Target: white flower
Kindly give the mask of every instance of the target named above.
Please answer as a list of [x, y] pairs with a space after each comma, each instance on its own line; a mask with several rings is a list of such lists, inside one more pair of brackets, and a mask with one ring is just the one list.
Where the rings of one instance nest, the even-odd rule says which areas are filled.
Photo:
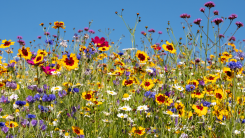
[[17, 94], [13, 94], [9, 97], [11, 101], [12, 100], [14, 100], [12, 99], [17, 100], [18, 99], [18, 95]]
[[154, 72], [153, 69], [147, 68], [146, 71], [152, 73]]
[[176, 85], [172, 87], [174, 87], [174, 88], [180, 91], [183, 91], [185, 89], [183, 87]]
[[131, 123], [135, 122], [134, 121], [132, 118], [128, 117], [127, 120]]
[[62, 74], [58, 71], [51, 71], [51, 74], [54, 75], [59, 75]]
[[107, 119], [102, 119], [102, 121], [107, 123], [110, 122], [112, 122]]
[[142, 111], [142, 110], [146, 110], [150, 109], [146, 106], [148, 105], [142, 105], [144, 106], [139, 106], [138, 105], [137, 110]]
[[67, 40], [62, 40], [62, 42], [60, 42], [60, 45], [65, 48], [67, 48], [68, 44], [67, 46]]
[[129, 101], [131, 99], [131, 95], [130, 95], [126, 93], [123, 95], [122, 101], [123, 100]]
[[243, 76], [239, 74], [235, 76], [238, 78], [243, 78]]
[[108, 94], [113, 95], [117, 95], [117, 93], [113, 91], [107, 91]]
[[14, 103], [13, 106], [14, 109], [18, 108], [19, 106]]
[[111, 115], [109, 114], [111, 113], [106, 112], [102, 112], [107, 116]]
[[179, 62], [180, 65], [184, 65], [186, 63], [182, 62]]
[[133, 110], [128, 106], [122, 106], [124, 107], [120, 107], [119, 110], [129, 111]]
[[241, 133], [239, 130], [235, 130], [234, 133], [237, 135]]
[[152, 116], [150, 112], [144, 112], [146, 113], [146, 117], [151, 117]]
[[127, 118], [129, 116], [126, 114], [120, 113], [116, 115], [120, 118]]
[[124, 50], [137, 50], [137, 48], [127, 48], [125, 49], [121, 49]]
[[53, 92], [57, 91], [61, 91], [62, 89], [62, 87], [60, 86], [55, 86], [57, 87], [52, 87], [51, 90]]

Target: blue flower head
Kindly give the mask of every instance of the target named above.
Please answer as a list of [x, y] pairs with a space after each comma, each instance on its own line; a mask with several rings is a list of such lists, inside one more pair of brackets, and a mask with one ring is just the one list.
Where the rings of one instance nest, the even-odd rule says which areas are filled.
[[189, 84], [191, 85], [186, 85], [186, 91], [190, 92], [194, 90], [195, 89], [195, 85]]
[[26, 104], [26, 102], [24, 101], [16, 101], [15, 104], [19, 106], [27, 105]]

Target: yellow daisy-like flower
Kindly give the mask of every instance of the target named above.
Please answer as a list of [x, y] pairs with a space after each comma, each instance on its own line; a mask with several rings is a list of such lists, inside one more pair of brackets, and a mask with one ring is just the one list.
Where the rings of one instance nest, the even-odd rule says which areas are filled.
[[173, 44], [168, 42], [167, 40], [165, 45], [164, 43], [162, 46], [164, 50], [169, 52], [173, 54], [177, 53], [176, 52], [176, 50], [173, 45]]
[[195, 80], [188, 80], [187, 83], [190, 84], [195, 85], [196, 89], [198, 87], [199, 83], [199, 81]]
[[207, 113], [207, 109], [209, 108], [202, 105], [193, 105], [192, 108], [194, 109], [198, 116], [206, 115]]
[[230, 58], [232, 58], [232, 54], [230, 54], [227, 52], [223, 52], [222, 55], [229, 59]]
[[51, 27], [55, 29], [60, 28], [65, 29], [66, 26], [64, 26], [64, 22], [60, 21], [61, 22], [56, 21], [55, 23], [54, 21], [54, 26]]
[[109, 49], [109, 47], [101, 47], [97, 50], [102, 51], [108, 51]]
[[217, 82], [216, 81], [219, 77], [216, 75], [208, 74], [210, 75], [205, 76], [204, 78], [205, 84], [209, 82], [213, 83]]
[[71, 70], [77, 68], [78, 67], [78, 63], [79, 61], [76, 56], [75, 54], [71, 53], [69, 58], [67, 55], [63, 55], [63, 58], [61, 59], [63, 64], [66, 68], [67, 70]]
[[168, 106], [172, 103], [173, 103], [173, 100], [171, 99], [167, 96], [163, 94], [160, 93], [155, 96], [156, 98], [155, 99], [156, 101], [159, 105], [164, 104]]
[[4, 40], [2, 40], [3, 45], [2, 43], [0, 46], [0, 48], [6, 48], [11, 46], [9, 45], [14, 45], [15, 42], [11, 42], [11, 40], [7, 41], [6, 39]]
[[193, 92], [192, 94], [191, 92], [191, 97], [194, 98], [199, 98], [200, 99], [204, 97], [204, 93], [200, 92]]
[[147, 79], [143, 81], [141, 85], [145, 90], [149, 90], [153, 88], [154, 86], [154, 84], [152, 80], [151, 79]]
[[84, 135], [84, 134], [83, 130], [78, 127], [74, 126], [72, 126], [72, 128], [73, 132], [77, 134], [78, 135]]
[[93, 99], [93, 92], [91, 91], [87, 92], [83, 92], [82, 94], [82, 98], [88, 101], [94, 100]]
[[[37, 52], [37, 55], [43, 55], [44, 57], [48, 55], [48, 53], [44, 50], [39, 49]], [[56, 56], [56, 58], [57, 58], [57, 57]]]
[[219, 59], [220, 62], [223, 63], [228, 62], [229, 57], [228, 59], [227, 56], [221, 56]]
[[214, 91], [214, 95], [217, 100], [221, 100], [226, 98], [225, 92], [221, 89], [217, 89]]
[[134, 82], [135, 81], [131, 78], [127, 79], [129, 80], [124, 79], [122, 83], [123, 86], [131, 86]]
[[131, 131], [131, 132], [134, 136], [137, 135], [141, 136], [145, 134], [145, 128], [144, 128], [140, 126], [139, 127], [135, 128], [137, 127], [133, 127]]
[[32, 54], [29, 47], [25, 48], [24, 45], [22, 48], [18, 50], [19, 55], [18, 53], [18, 55], [26, 60], [31, 58]]
[[42, 62], [44, 58], [43, 55], [37, 55], [33, 61], [35, 65], [36, 64], [37, 64]]
[[140, 61], [141, 63], [145, 63], [147, 60], [149, 56], [144, 52], [139, 50], [138, 50], [136, 54], [136, 56]]
[[8, 121], [4, 124], [9, 128], [13, 128], [18, 127], [18, 126], [17, 122], [12, 121]]

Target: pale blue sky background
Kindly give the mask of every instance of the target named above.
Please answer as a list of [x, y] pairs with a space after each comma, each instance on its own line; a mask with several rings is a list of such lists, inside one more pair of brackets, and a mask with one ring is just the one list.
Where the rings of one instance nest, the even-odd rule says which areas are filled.
[[[98, 31], [100, 28], [103, 32], [107, 28], [115, 29], [110, 36], [111, 40], [115, 42], [120, 38], [122, 34], [126, 36], [121, 41], [120, 49], [131, 47], [130, 35], [123, 22], [115, 13], [116, 10], [120, 13], [122, 7], [124, 10], [123, 15], [126, 22], [133, 28], [136, 17], [136, 13], [140, 13], [141, 21], [138, 25], [136, 31], [136, 44], [140, 47], [142, 46], [140, 39], [142, 36], [140, 32], [145, 30], [145, 26], [147, 26], [156, 30], [156, 32], [153, 36], [153, 41], [154, 43], [158, 36], [157, 32], [162, 31], [163, 33], [158, 41], [162, 40], [169, 40], [169, 37], [166, 32], [167, 24], [169, 20], [177, 38], [182, 37], [184, 38], [184, 34], [181, 23], [185, 21], [178, 16], [183, 13], [187, 13], [191, 15], [190, 22], [192, 22], [197, 18], [203, 18], [201, 25], [206, 26], [206, 17], [198, 10], [209, 0], [5, 0], [1, 2], [0, 15], [1, 19], [0, 32], [0, 39], [10, 39], [16, 42], [14, 46], [14, 54], [15, 56], [19, 47], [16, 36], [21, 35], [26, 43], [26, 46], [30, 46], [29, 41], [36, 40], [35, 45], [42, 42], [36, 38], [40, 35], [44, 38], [43, 31], [39, 24], [43, 22], [47, 28], [49, 22], [54, 23], [54, 21], [64, 21], [66, 28], [66, 34], [65, 39], [71, 40], [74, 33], [73, 28], [75, 27], [76, 33], [78, 29], [83, 29], [84, 27], [88, 27], [88, 22], [93, 20], [91, 28], [96, 33], [92, 36], [106, 37], [103, 33]], [[231, 27], [226, 34], [226, 37], [232, 33], [236, 28], [235, 22], [238, 21], [245, 23], [244, 8], [245, 4], [245, 0], [213, 0], [216, 6], [210, 11], [218, 10], [220, 15], [220, 16], [227, 17], [233, 13], [238, 15], [238, 17], [233, 23]], [[237, 33], [235, 37], [240, 40], [245, 39], [245, 32], [243, 27]], [[222, 32], [228, 26], [229, 22], [228, 20], [223, 26]], [[58, 32], [54, 29], [50, 29], [49, 31], [52, 35]], [[63, 30], [61, 34], [63, 35]]]

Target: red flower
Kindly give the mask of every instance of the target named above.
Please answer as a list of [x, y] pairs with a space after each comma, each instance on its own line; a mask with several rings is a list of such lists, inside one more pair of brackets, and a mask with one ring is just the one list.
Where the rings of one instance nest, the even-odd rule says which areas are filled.
[[108, 47], [109, 46], [107, 40], [106, 42], [104, 37], [99, 38], [97, 35], [94, 39], [92, 37], [92, 42], [98, 46], [96, 47]]

